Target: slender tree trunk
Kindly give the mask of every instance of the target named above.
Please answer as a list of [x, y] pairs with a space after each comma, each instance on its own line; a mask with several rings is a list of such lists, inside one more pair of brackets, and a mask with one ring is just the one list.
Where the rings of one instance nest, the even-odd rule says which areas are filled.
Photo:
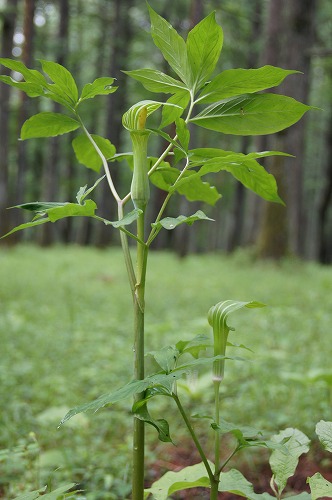
[[[278, 180], [280, 196], [286, 201], [287, 208], [271, 203], [264, 203], [264, 210], [258, 242], [258, 255], [278, 259], [290, 252], [297, 255], [303, 255], [304, 228], [305, 224], [303, 210], [303, 192], [305, 125], [305, 119], [294, 126], [271, 137], [264, 137], [259, 140], [259, 149], [263, 150], [268, 149], [273, 150], [277, 141], [280, 151], [285, 151], [295, 155], [296, 159], [273, 157], [267, 163], [270, 171]], [[286, 4], [283, 0], [270, 0], [265, 51], [263, 55], [263, 63], [303, 71], [305, 75], [292, 75], [288, 77], [283, 85], [272, 91], [286, 94], [305, 102], [308, 96], [308, 76], [310, 63], [309, 50], [312, 44], [313, 34], [313, 23], [315, 7], [315, 0], [294, 0]], [[277, 232], [279, 233], [278, 239], [271, 238]], [[284, 245], [279, 247], [274, 245]]]
[[[22, 61], [27, 67], [31, 67], [33, 58], [34, 26], [34, 17], [36, 5], [35, 0], [24, 0], [24, 17], [23, 28], [24, 40], [22, 56]], [[18, 144], [17, 175], [15, 193], [18, 200], [23, 203], [25, 200], [26, 180], [26, 176], [28, 161], [28, 152], [27, 143], [21, 140]], [[32, 104], [26, 94], [22, 92], [20, 95], [21, 100], [18, 124], [19, 124], [19, 131], [23, 124], [28, 117]], [[14, 225], [17, 225], [23, 222], [23, 211], [17, 210], [13, 216], [15, 220]], [[20, 232], [16, 233], [16, 239], [21, 237]]]
[[[11, 87], [0, 82], [0, 173], [0, 230], [2, 235], [9, 231], [11, 227], [10, 218], [10, 212], [5, 209], [10, 205], [9, 182], [9, 133], [10, 111], [9, 107]], [[17, 14], [17, 0], [11, 0], [5, 5], [2, 16], [1, 43], [1, 57], [7, 58], [12, 56], [13, 38]], [[11, 71], [6, 68], [2, 67], [0, 73], [9, 75]], [[8, 240], [1, 240], [1, 242], [8, 243]]]
[[[61, 151], [60, 146], [60, 142], [64, 138], [52, 137], [48, 144], [48, 155], [47, 162], [44, 166], [42, 185], [42, 199], [48, 201], [54, 201], [59, 192], [59, 175]], [[59, 0], [59, 21], [58, 38], [57, 43], [58, 47], [57, 62], [62, 65], [66, 65], [68, 49], [69, 21], [69, 0]], [[57, 232], [57, 227], [53, 224], [45, 224], [40, 227], [39, 242], [43, 247], [54, 242], [55, 236], [55, 232]], [[53, 108], [53, 112], [61, 112], [61, 107], [58, 103], [54, 103]]]
[[[115, 96], [110, 96], [107, 101], [106, 123], [104, 128], [106, 136], [118, 149], [121, 143], [121, 133], [122, 131], [121, 118], [127, 107], [126, 80], [121, 70], [127, 67], [127, 60], [133, 33], [131, 25], [128, 21], [128, 11], [133, 4], [133, 0], [115, 0], [112, 5], [113, 19], [109, 26], [109, 30], [106, 34], [106, 38], [112, 41], [113, 44], [110, 56], [109, 65], [107, 69], [107, 76], [116, 78], [119, 88]], [[116, 217], [116, 208], [113, 203], [109, 191], [108, 187], [105, 182], [101, 187], [101, 197], [97, 206], [107, 219], [112, 220]], [[112, 240], [114, 233], [101, 224], [96, 227], [96, 244], [101, 247], [108, 245]], [[115, 169], [113, 172], [113, 179], [117, 184], [120, 180]]]
[[331, 218], [332, 194], [332, 109], [331, 111], [328, 130], [326, 137], [326, 155], [328, 159], [324, 188], [320, 200], [318, 211], [318, 239], [319, 261], [324, 264], [330, 264], [332, 261], [332, 241], [331, 230], [329, 230], [328, 223]]

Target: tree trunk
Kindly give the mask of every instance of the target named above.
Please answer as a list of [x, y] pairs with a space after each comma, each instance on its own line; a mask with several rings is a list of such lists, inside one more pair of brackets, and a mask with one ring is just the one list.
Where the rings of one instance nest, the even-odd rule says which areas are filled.
[[[119, 149], [121, 142], [122, 122], [121, 118], [127, 107], [127, 100], [126, 85], [127, 77], [124, 76], [121, 70], [127, 67], [127, 60], [130, 47], [130, 43], [133, 34], [130, 22], [128, 22], [128, 11], [133, 4], [133, 0], [114, 0], [112, 7], [112, 12], [114, 12], [113, 22], [109, 23], [108, 32], [106, 32], [106, 39], [112, 40], [113, 44], [110, 56], [109, 65], [107, 69], [107, 76], [116, 78], [119, 88], [115, 96], [108, 96], [107, 105], [105, 132], [106, 137]], [[108, 187], [107, 183], [103, 183], [101, 187], [101, 196], [99, 200], [98, 207], [105, 218], [112, 220], [117, 219], [117, 211]], [[96, 227], [95, 243], [100, 247], [104, 247], [114, 240], [114, 231], [110, 231], [110, 228], [101, 224]], [[111, 174], [116, 185], [120, 180], [118, 173], [119, 170], [115, 168]]]
[[[31, 67], [33, 58], [34, 26], [35, 0], [24, 0], [24, 17], [23, 28], [24, 40], [22, 56], [22, 61], [27, 67]], [[26, 176], [28, 161], [28, 149], [26, 141], [19, 141], [18, 146], [17, 171], [15, 194], [17, 200], [21, 203], [25, 202], [26, 184]], [[18, 121], [19, 131], [20, 131], [23, 124], [29, 116], [29, 111], [33, 105], [32, 101], [28, 98], [26, 94], [22, 92], [20, 95], [20, 108]], [[14, 217], [14, 225], [20, 225], [23, 221], [23, 212], [20, 210], [16, 210]], [[13, 235], [16, 241], [22, 237], [21, 231]]]
[[328, 264], [332, 263], [332, 235], [328, 223], [331, 219], [332, 189], [332, 109], [329, 122], [330, 125], [327, 130], [326, 137], [326, 156], [328, 159], [328, 163], [326, 171], [325, 182], [318, 209], [318, 235], [319, 257], [319, 261], [324, 264]]
[[[258, 141], [260, 150], [275, 149], [273, 145], [277, 139], [279, 151], [285, 151], [295, 155], [296, 159], [273, 157], [268, 163], [270, 172], [278, 178], [280, 196], [286, 201], [287, 209], [280, 205], [272, 203], [264, 204], [262, 222], [258, 239], [258, 255], [278, 259], [290, 252], [297, 255], [303, 255], [303, 244], [305, 227], [303, 209], [303, 171], [305, 128], [305, 119], [294, 126], [278, 134], [271, 137], [263, 137]], [[283, 0], [270, 0], [265, 51], [263, 55], [263, 64], [269, 64], [302, 71], [305, 75], [291, 75], [281, 87], [273, 92], [285, 93], [301, 101], [307, 101], [309, 87], [308, 82], [308, 76], [310, 64], [309, 53], [313, 38], [313, 23], [315, 8], [315, 0], [294, 0], [286, 4]], [[269, 240], [276, 232], [280, 233], [277, 239], [273, 238], [274, 242]], [[282, 246], [273, 248], [274, 243]]]
[[[6, 210], [10, 204], [9, 183], [9, 116], [10, 112], [9, 107], [11, 87], [0, 82], [0, 172], [0, 207], [1, 235], [5, 234], [11, 229], [10, 216], [10, 211]], [[2, 14], [1, 53], [1, 57], [8, 58], [12, 56], [13, 41], [17, 12], [17, 0], [8, 0]], [[1, 74], [9, 75], [11, 71], [6, 68], [2, 67]], [[1, 242], [7, 244], [9, 240], [1, 240]]]
[[[66, 138], [52, 137], [47, 144], [48, 150], [47, 161], [44, 168], [42, 183], [42, 199], [46, 201], [54, 201], [59, 193], [59, 177], [61, 150], [60, 147], [60, 142]], [[59, 0], [59, 12], [58, 47], [58, 53], [56, 58], [58, 63], [65, 66], [67, 58], [68, 48], [69, 22], [69, 0]], [[45, 224], [40, 227], [39, 242], [42, 246], [46, 246], [54, 242], [55, 237], [58, 227], [53, 224]], [[53, 111], [57, 113], [61, 112], [61, 107], [58, 103], [54, 103], [53, 107]], [[67, 228], [66, 221], [64, 221]]]

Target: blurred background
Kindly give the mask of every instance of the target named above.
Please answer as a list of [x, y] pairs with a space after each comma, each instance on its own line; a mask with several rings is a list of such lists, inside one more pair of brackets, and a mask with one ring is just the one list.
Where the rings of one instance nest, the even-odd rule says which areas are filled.
[[[216, 10], [217, 19], [224, 31], [224, 47], [217, 71], [232, 68], [255, 68], [268, 64], [299, 70], [305, 74], [290, 75], [283, 85], [275, 90], [322, 109], [309, 112], [304, 119], [286, 131], [270, 137], [243, 138], [211, 133], [200, 128], [192, 136], [192, 147], [213, 146], [240, 152], [278, 150], [293, 154], [295, 158], [275, 157], [264, 165], [277, 177], [280, 195], [286, 202], [286, 207], [266, 203], [245, 189], [224, 171], [212, 178], [224, 196], [215, 207], [201, 207], [207, 215], [215, 219], [216, 224], [198, 224], [194, 232], [183, 225], [174, 232], [165, 232], [155, 243], [155, 248], [173, 248], [179, 254], [219, 250], [229, 253], [240, 247], [253, 247], [257, 256], [279, 259], [288, 254], [325, 263], [332, 263], [332, 3], [328, 0], [214, 0], [180, 0], [176, 2], [150, 0], [151, 6], [170, 21], [184, 37], [188, 30], [212, 10]], [[121, 129], [121, 115], [136, 101], [149, 98], [159, 99], [120, 71], [148, 67], [168, 71], [161, 55], [149, 36], [149, 19], [145, 2], [138, 0], [0, 0], [0, 57], [18, 58], [29, 67], [40, 69], [38, 58], [60, 62], [71, 71], [80, 87], [100, 76], [116, 77], [119, 88], [115, 95], [103, 96], [86, 103], [83, 116], [89, 130], [110, 139], [120, 153], [130, 147], [127, 136]], [[10, 206], [31, 201], [73, 201], [80, 186], [94, 183], [97, 174], [78, 164], [71, 147], [72, 135], [48, 139], [40, 139], [18, 142], [21, 124], [33, 114], [46, 108], [43, 100], [27, 98], [24, 94], [0, 83], [0, 234], [23, 222], [24, 214], [17, 210], [5, 210]], [[103, 247], [117, 243], [117, 234], [97, 221], [69, 218], [55, 225], [47, 224], [33, 231], [19, 232], [2, 241], [1, 245], [12, 245], [20, 241], [33, 240], [44, 246], [59, 242]], [[114, 220], [114, 208], [106, 182], [93, 194], [101, 216]], [[124, 195], [128, 190], [130, 172], [121, 164], [112, 164], [114, 178]], [[175, 196], [168, 215], [190, 214], [186, 202]], [[153, 213], [163, 200], [163, 193], [153, 191], [151, 207]], [[157, 139], [152, 145], [156, 152], [163, 150], [162, 139]], [[1, 74], [8, 74], [6, 68], [2, 67]], [[60, 111], [55, 103], [53, 111]]]

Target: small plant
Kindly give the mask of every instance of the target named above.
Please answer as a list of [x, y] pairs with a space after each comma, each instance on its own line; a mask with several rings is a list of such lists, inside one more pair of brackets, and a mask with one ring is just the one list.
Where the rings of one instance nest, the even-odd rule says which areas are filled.
[[[145, 292], [149, 248], [162, 229], [173, 230], [181, 224], [191, 225], [198, 220], [212, 221], [200, 210], [190, 215], [163, 217], [172, 195], [181, 194], [189, 200], [214, 205], [222, 195], [204, 179], [210, 174], [227, 171], [246, 187], [266, 200], [282, 204], [274, 177], [261, 166], [258, 159], [274, 155], [290, 155], [276, 151], [253, 152], [246, 154], [215, 148], [200, 148], [190, 143], [190, 129], [195, 126], [226, 134], [253, 136], [278, 132], [296, 123], [310, 107], [286, 96], [259, 92], [279, 85], [287, 76], [298, 72], [270, 66], [253, 69], [236, 69], [223, 71], [210, 79], [218, 62], [223, 42], [223, 32], [212, 13], [190, 31], [186, 42], [166, 20], [149, 7], [152, 39], [173, 71], [170, 75], [151, 68], [124, 72], [151, 92], [171, 94], [166, 101], [145, 100], [135, 104], [123, 115], [122, 123], [132, 139], [132, 153], [118, 154], [109, 139], [89, 133], [82, 117], [85, 101], [100, 95], [107, 95], [116, 91], [113, 78], [103, 77], [85, 85], [80, 93], [73, 77], [67, 69], [57, 63], [41, 60], [43, 73], [28, 68], [21, 62], [9, 59], [0, 59], [2, 65], [22, 75], [24, 81], [17, 81], [9, 76], [0, 76], [1, 81], [21, 90], [31, 97], [44, 97], [62, 105], [66, 113], [41, 112], [31, 117], [22, 126], [21, 139], [57, 136], [80, 129], [81, 133], [74, 138], [72, 145], [78, 161], [98, 173], [103, 168], [105, 174], [90, 187], [80, 187], [75, 202], [32, 202], [15, 206], [33, 212], [33, 220], [13, 228], [6, 236], [23, 229], [57, 221], [63, 218], [81, 216], [93, 218], [120, 231], [121, 243], [133, 301], [134, 319], [134, 355], [132, 380], [119, 389], [73, 409], [63, 419], [62, 424], [77, 413], [90, 410], [94, 411], [127, 398], [133, 397], [133, 451], [132, 500], [141, 500], [150, 496], [160, 500], [181, 489], [199, 486], [210, 488], [210, 499], [218, 499], [218, 491], [234, 491], [249, 498], [259, 497], [238, 471], [223, 471], [231, 458], [239, 451], [248, 447], [265, 446], [274, 449], [272, 456], [282, 452], [287, 455], [290, 442], [303, 443], [295, 430], [273, 441], [265, 441], [257, 430], [223, 421], [221, 414], [220, 386], [223, 380], [226, 359], [239, 361], [243, 358], [227, 356], [228, 336], [231, 329], [227, 322], [228, 315], [238, 309], [262, 307], [260, 303], [225, 300], [212, 307], [207, 318], [213, 330], [213, 338], [203, 335], [190, 339], [183, 339], [158, 351], [145, 353], [144, 341]], [[171, 442], [168, 421], [150, 416], [148, 406], [151, 399], [161, 396], [174, 401], [200, 455], [203, 463], [189, 467], [178, 473], [168, 473], [150, 488], [144, 491], [144, 429], [146, 423], [156, 428], [160, 441]], [[176, 382], [190, 372], [209, 365], [213, 366], [213, 379], [215, 406], [214, 415], [201, 415], [215, 431], [214, 463], [210, 462], [199, 441], [190, 418], [182, 404]], [[119, 220], [111, 221], [96, 214], [97, 205], [89, 196], [105, 177], [117, 208]], [[110, 163], [125, 160], [133, 171], [130, 189], [123, 198], [114, 183]], [[167, 196], [149, 228], [146, 224], [146, 212], [150, 197], [150, 188], [166, 190]], [[160, 136], [166, 143], [163, 153], [157, 158], [149, 155], [149, 141], [152, 135]], [[228, 432], [236, 437], [236, 446], [230, 457], [222, 457], [221, 438]], [[152, 356], [159, 367], [157, 372], [146, 374], [144, 360], [147, 355]], [[275, 472], [272, 486], [279, 499], [284, 487], [279, 472]], [[160, 109], [162, 113], [160, 125], [156, 128], [149, 127], [149, 117]], [[134, 260], [129, 247], [129, 238], [136, 242], [136, 252]], [[175, 135], [171, 136], [166, 130], [169, 125], [175, 126]], [[306, 448], [306, 440], [299, 449]], [[130, 228], [135, 223], [136, 231]]]

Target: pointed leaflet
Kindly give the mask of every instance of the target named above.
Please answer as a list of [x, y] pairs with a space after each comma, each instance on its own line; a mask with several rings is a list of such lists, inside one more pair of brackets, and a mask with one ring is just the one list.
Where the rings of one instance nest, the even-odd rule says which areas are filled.
[[163, 370], [167, 373], [170, 373], [174, 368], [179, 355], [179, 351], [175, 347], [170, 345], [163, 348], [157, 351], [151, 351], [146, 354], [152, 356], [160, 367]]
[[13, 87], [15, 87], [24, 92], [30, 97], [36, 97], [44, 95], [44, 91], [43, 86], [34, 83], [24, 82], [18, 82], [14, 80], [9, 76], [3, 75], [4, 76], [0, 76], [0, 81], [9, 85]]
[[187, 107], [189, 103], [190, 99], [190, 93], [186, 90], [180, 91], [170, 97], [167, 101], [167, 103], [176, 105], [178, 107], [164, 106], [162, 112], [162, 120], [160, 124], [160, 128], [164, 128], [171, 123], [176, 121], [177, 118], [181, 116], [183, 112]]
[[307, 453], [309, 450], [309, 445], [310, 441], [306, 435], [297, 429], [289, 428], [272, 437], [272, 441], [283, 444], [283, 447], [274, 450], [270, 457], [269, 461], [273, 474], [273, 481], [277, 488], [280, 495], [286, 486], [288, 478], [292, 476], [294, 473], [298, 464], [299, 458], [303, 453]]
[[194, 214], [190, 216], [185, 216], [181, 215], [176, 218], [171, 217], [167, 217], [155, 223], [151, 223], [152, 227], [160, 228], [162, 227], [168, 230], [172, 230], [179, 225], [185, 223], [188, 225], [192, 225], [195, 221], [200, 220], [207, 220], [212, 221], [214, 220], [206, 216], [203, 212], [199, 210]]
[[95, 181], [94, 185], [89, 188], [87, 188], [87, 185], [80, 187], [79, 191], [77, 193], [76, 198], [78, 203], [81, 204], [82, 204], [83, 200], [95, 189], [95, 187], [107, 176], [105, 175]]
[[160, 50], [166, 60], [176, 73], [189, 88], [191, 83], [191, 76], [189, 68], [186, 43], [183, 39], [169, 23], [155, 12], [149, 5], [148, 5], [151, 23], [151, 33], [154, 43]]
[[185, 84], [158, 70], [150, 69], [139, 69], [141, 70], [122, 71], [129, 76], [142, 83], [144, 87], [148, 90], [152, 92], [163, 93], [169, 93], [173, 94], [177, 93], [180, 89], [186, 89]]
[[247, 188], [251, 190], [264, 199], [268, 201], [284, 204], [278, 194], [278, 187], [275, 179], [273, 175], [268, 173], [258, 162], [253, 159], [249, 159], [244, 156], [235, 154], [220, 158], [214, 158], [207, 161], [196, 174], [200, 176], [213, 172], [224, 170], [230, 173]]
[[332, 483], [325, 479], [321, 474], [317, 472], [313, 476], [308, 478], [307, 481], [309, 484], [311, 492], [311, 500], [316, 500], [322, 497], [332, 498]]
[[135, 404], [132, 411], [136, 417], [145, 422], [153, 426], [157, 431], [159, 440], [163, 442], [172, 442], [170, 435], [168, 422], [164, 419], [153, 419], [150, 414], [147, 408], [146, 404], [143, 405], [139, 405], [136, 409]]
[[45, 78], [40, 72], [36, 70], [32, 70], [26, 67], [21, 61], [17, 61], [7, 58], [0, 58], [0, 64], [12, 70], [22, 74], [26, 82], [33, 83], [37, 85], [46, 86], [47, 83]]
[[20, 230], [22, 230], [31, 227], [37, 226], [45, 223], [50, 221], [50, 219], [48, 218], [41, 218], [43, 219], [34, 220], [31, 222], [25, 223], [18, 226], [17, 226], [7, 233], [0, 238], [2, 238], [6, 237]]
[[205, 128], [226, 134], [241, 135], [261, 135], [274, 133], [282, 130], [296, 123], [311, 107], [301, 103], [290, 97], [268, 93], [268, 94], [247, 95], [218, 102], [207, 107], [189, 121]]
[[323, 447], [328, 451], [332, 453], [332, 422], [325, 421], [321, 420], [321, 421], [317, 423], [315, 431]]
[[[92, 143], [86, 135], [82, 134], [74, 138], [72, 145], [77, 159], [80, 163], [93, 170], [99, 172], [102, 166], [102, 160]], [[109, 140], [104, 138], [97, 135], [91, 134], [91, 136], [95, 143], [97, 145], [101, 152], [107, 160], [113, 157], [116, 152], [116, 150], [114, 146]]]
[[[169, 496], [178, 491], [198, 487], [209, 487], [210, 483], [206, 469], [203, 463], [199, 463], [192, 466], [189, 466], [177, 472], [169, 471], [157, 481], [153, 483], [151, 487], [145, 490], [145, 498], [148, 498], [151, 494], [155, 500], [167, 500]], [[210, 463], [211, 468], [214, 465]]]
[[218, 491], [223, 492], [230, 492], [245, 498], [249, 500], [271, 500], [276, 498], [266, 493], [260, 494], [256, 494], [254, 491], [253, 486], [240, 472], [232, 468], [229, 472], [221, 472], [220, 479]]
[[182, 183], [181, 180], [177, 183], [176, 182], [180, 174], [178, 169], [170, 167], [158, 167], [152, 174], [150, 177], [151, 182], [159, 188], [171, 192], [176, 191], [185, 196], [190, 201], [202, 201], [213, 206], [221, 196], [215, 187], [206, 182], [203, 182], [193, 171], [186, 171], [183, 176], [184, 178], [188, 178], [188, 182]]
[[192, 75], [192, 81], [191, 86], [195, 92], [202, 86], [213, 72], [219, 58], [222, 47], [223, 39], [223, 32], [221, 28], [215, 21], [215, 13], [213, 12], [195, 26], [188, 34], [187, 43], [188, 58]]
[[[60, 425], [71, 418], [76, 414], [88, 411], [93, 411], [95, 412], [107, 405], [110, 405], [131, 397], [135, 394], [144, 392], [147, 388], [163, 388], [171, 395], [172, 388], [175, 382], [185, 374], [187, 374], [201, 366], [212, 363], [216, 360], [216, 356], [212, 358], [200, 358], [177, 367], [169, 373], [159, 373], [151, 375], [142, 380], [134, 380], [114, 392], [105, 394], [93, 401], [76, 407], [69, 411], [62, 420]], [[231, 359], [239, 359], [237, 358], [228, 358]]]
[[202, 91], [198, 99], [199, 103], [212, 103], [227, 98], [244, 94], [253, 93], [273, 87], [278, 86], [289, 74], [300, 73], [297, 71], [289, 70], [285, 70], [281, 68], [268, 65], [257, 69], [237, 69], [225, 70], [214, 78]]
[[50, 112], [43, 112], [33, 116], [24, 122], [21, 131], [21, 139], [24, 140], [31, 138], [46, 137], [52, 137], [64, 134], [74, 130], [80, 127], [79, 122], [63, 114]]
[[74, 105], [77, 103], [78, 97], [78, 90], [74, 79], [71, 74], [66, 68], [59, 64], [51, 61], [40, 60], [43, 70], [51, 79], [55, 83], [48, 86], [51, 91], [52, 89], [55, 94], [64, 96], [65, 100]]
[[116, 91], [118, 87], [113, 87], [112, 85], [115, 79], [108, 77], [101, 77], [96, 79], [93, 83], [89, 83], [84, 86], [80, 97], [78, 103], [79, 105], [83, 101], [88, 99], [93, 98], [98, 95], [107, 95]]

